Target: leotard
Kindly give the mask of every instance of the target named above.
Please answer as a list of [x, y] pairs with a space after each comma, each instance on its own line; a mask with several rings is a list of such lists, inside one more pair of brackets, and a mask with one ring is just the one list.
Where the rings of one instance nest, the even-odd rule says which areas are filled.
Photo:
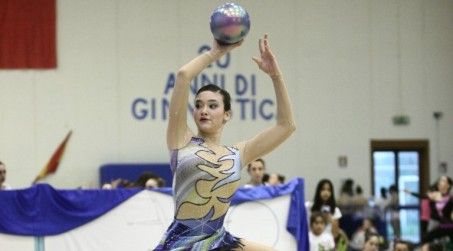
[[174, 219], [158, 246], [155, 250], [189, 250], [193, 251], [216, 250], [229, 250], [241, 245], [240, 240], [225, 230], [223, 223], [233, 195], [240, 184], [241, 164], [239, 150], [233, 147], [223, 146], [209, 148], [201, 137], [193, 137], [185, 147], [171, 152], [171, 167], [173, 174], [173, 195], [175, 206]]

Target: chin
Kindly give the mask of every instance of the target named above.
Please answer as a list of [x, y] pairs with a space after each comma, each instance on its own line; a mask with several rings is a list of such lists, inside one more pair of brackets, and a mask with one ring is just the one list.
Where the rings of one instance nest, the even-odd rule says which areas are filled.
[[210, 134], [212, 133], [212, 129], [211, 128], [207, 128], [202, 126], [200, 127], [198, 127], [198, 131], [204, 134]]
[[206, 134], [210, 134], [218, 132], [219, 128], [216, 128], [211, 125], [198, 125], [197, 127], [199, 132], [205, 133]]

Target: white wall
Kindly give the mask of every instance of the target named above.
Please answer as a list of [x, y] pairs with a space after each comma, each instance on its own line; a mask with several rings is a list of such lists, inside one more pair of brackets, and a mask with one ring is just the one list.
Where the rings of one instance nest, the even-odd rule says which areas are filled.
[[[309, 199], [319, 178], [330, 177], [338, 188], [342, 179], [352, 177], [370, 193], [370, 160], [369, 145], [371, 139], [427, 139], [430, 143], [431, 179], [438, 177], [437, 156], [449, 164], [449, 175], [453, 177], [453, 1], [445, 0], [327, 0], [283, 1], [239, 1], [250, 13], [252, 25], [250, 33], [242, 47], [232, 53], [229, 69], [214, 68], [207, 70], [207, 74], [224, 74], [228, 90], [234, 94], [234, 75], [238, 73], [249, 76], [255, 73], [258, 93], [255, 99], [273, 98], [271, 83], [253, 64], [250, 57], [257, 54], [257, 40], [265, 31], [270, 34], [271, 43], [284, 72], [294, 105], [298, 128], [293, 137], [266, 158], [269, 170], [283, 173], [289, 178], [299, 176], [305, 179]], [[71, 128], [73, 134], [58, 172], [45, 181], [57, 187], [98, 186], [98, 166], [111, 162], [167, 162], [168, 158], [165, 142], [166, 121], [159, 119], [135, 120], [131, 113], [131, 104], [136, 97], [163, 99], [169, 96], [162, 94], [169, 74], [196, 55], [201, 45], [210, 44], [211, 36], [208, 23], [210, 11], [224, 1], [115, 0], [79, 1], [60, 0], [57, 4], [58, 68], [54, 70], [0, 70], [0, 160], [7, 164], [8, 172], [7, 182], [14, 187], [27, 187]], [[224, 138], [226, 145], [248, 137], [273, 122], [262, 119], [240, 119], [240, 109], [236, 104], [234, 119], [226, 128]], [[410, 115], [410, 126], [398, 127], [392, 126], [391, 117], [401, 113]], [[433, 111], [441, 111], [439, 153], [436, 145], [436, 125], [432, 115]], [[338, 155], [348, 155], [348, 168], [339, 168], [337, 162]]]

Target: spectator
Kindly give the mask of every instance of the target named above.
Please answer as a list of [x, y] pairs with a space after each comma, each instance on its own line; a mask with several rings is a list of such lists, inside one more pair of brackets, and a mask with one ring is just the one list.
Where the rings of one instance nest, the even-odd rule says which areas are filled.
[[382, 221], [385, 221], [385, 214], [389, 203], [389, 199], [387, 195], [387, 190], [385, 187], [381, 187], [380, 192], [380, 197], [375, 200], [375, 203], [378, 209], [379, 215]]
[[430, 201], [427, 195], [431, 192], [437, 191], [437, 184], [434, 184], [429, 187], [429, 189], [426, 194], [422, 194], [410, 191], [411, 190], [405, 189], [404, 188], [404, 192], [409, 194], [415, 197], [420, 199], [420, 210], [421, 230], [421, 235], [424, 236], [426, 235], [431, 217]]
[[398, 191], [397, 186], [393, 185], [389, 187], [389, 193], [390, 195], [388, 207], [388, 211], [390, 215], [390, 223], [392, 227], [393, 231], [393, 238], [396, 239], [400, 239], [401, 235], [400, 219], [399, 212], [399, 202]]
[[344, 182], [341, 188], [340, 193], [338, 200], [338, 206], [343, 213], [346, 214], [350, 214], [354, 212], [353, 203], [354, 192], [353, 189], [354, 183], [353, 179], [349, 178], [344, 181]]
[[160, 177], [152, 172], [148, 171], [142, 172], [135, 182], [131, 182], [127, 180], [119, 178], [115, 180], [110, 183], [106, 183], [102, 185], [103, 190], [104, 189], [125, 188], [155, 188], [164, 187], [165, 185], [165, 180]]
[[362, 250], [365, 251], [378, 251], [379, 249], [379, 242], [380, 244], [379, 238], [380, 238], [378, 234], [376, 233], [371, 232], [367, 232], [365, 235], [365, 243]]
[[2, 162], [0, 160], [0, 190], [8, 190], [12, 188], [7, 184], [5, 183], [6, 177], [6, 165]]
[[266, 167], [265, 166], [265, 161], [261, 158], [259, 158], [249, 163], [247, 167], [247, 171], [250, 177], [250, 179], [248, 183], [243, 186], [248, 188], [257, 186], [264, 185], [263, 181], [263, 177], [265, 172]]
[[403, 240], [398, 240], [394, 242], [394, 251], [412, 251], [413, 249], [412, 245], [408, 242], [402, 241]]
[[335, 244], [332, 234], [329, 232], [324, 231], [326, 224], [326, 220], [323, 214], [319, 212], [313, 212], [310, 218], [310, 222], [309, 241], [310, 247], [309, 251], [334, 250]]
[[431, 219], [435, 220], [439, 223], [438, 226], [433, 229], [428, 231], [426, 235], [422, 239], [422, 243], [424, 244], [422, 250], [429, 250], [429, 243], [437, 239], [444, 237], [448, 237], [453, 241], [453, 198], [450, 194], [453, 182], [451, 178], [447, 176], [441, 176], [437, 182], [437, 191], [428, 192], [428, 196], [429, 200], [431, 215]]
[[362, 249], [365, 243], [365, 237], [366, 233], [378, 233], [377, 229], [374, 226], [373, 221], [369, 218], [364, 218], [362, 222], [362, 225], [356, 231], [353, 235], [351, 239], [350, 245], [350, 249], [351, 251], [360, 250]]
[[318, 182], [313, 202], [306, 201], [307, 211], [310, 213], [319, 212], [323, 213], [327, 221], [325, 231], [331, 232], [334, 238], [336, 245], [336, 249], [339, 250], [339, 245], [346, 247], [348, 242], [347, 237], [344, 233], [339, 226], [339, 220], [342, 215], [340, 209], [336, 205], [333, 185], [331, 181], [327, 179], [323, 179]]
[[122, 188], [126, 188], [133, 187], [134, 185], [133, 183], [128, 180], [120, 178], [118, 178], [108, 183], [106, 183], [102, 184], [102, 189], [109, 189]]
[[263, 183], [271, 186], [284, 184], [285, 180], [285, 176], [282, 175], [277, 173], [273, 173], [269, 174], [264, 174], [263, 179]]
[[355, 194], [353, 198], [353, 203], [356, 214], [357, 213], [363, 214], [364, 211], [366, 206], [368, 205], [368, 201], [366, 197], [363, 195], [363, 191], [361, 186], [359, 185], [357, 185], [355, 190]]
[[144, 171], [139, 177], [130, 187], [143, 188], [156, 188], [165, 186], [165, 181], [160, 177], [152, 172], [148, 171]]

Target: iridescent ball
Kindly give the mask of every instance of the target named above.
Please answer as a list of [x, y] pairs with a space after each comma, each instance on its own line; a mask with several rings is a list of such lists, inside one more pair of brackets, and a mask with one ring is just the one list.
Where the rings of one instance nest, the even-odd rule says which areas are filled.
[[214, 9], [211, 15], [210, 20], [210, 25], [211, 31], [215, 39], [221, 44], [233, 44], [242, 40], [248, 33], [250, 29], [250, 22], [249, 15], [245, 9], [239, 5], [234, 3], [226, 3]]

